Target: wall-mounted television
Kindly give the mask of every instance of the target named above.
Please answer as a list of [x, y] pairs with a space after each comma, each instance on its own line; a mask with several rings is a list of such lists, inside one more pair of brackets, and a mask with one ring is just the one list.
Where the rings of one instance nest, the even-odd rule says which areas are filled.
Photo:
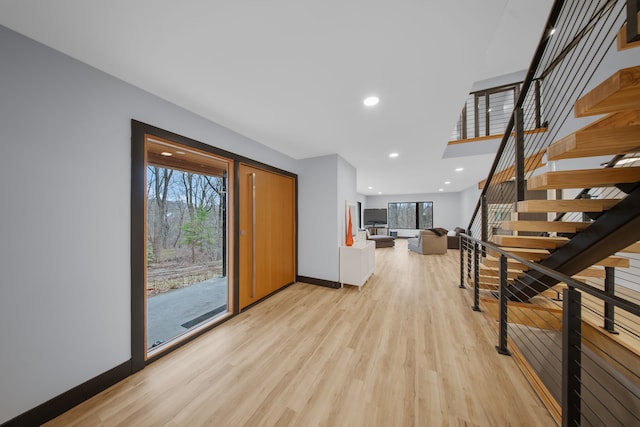
[[387, 208], [380, 208], [378, 209], [364, 209], [363, 219], [365, 225], [376, 225], [387, 224]]

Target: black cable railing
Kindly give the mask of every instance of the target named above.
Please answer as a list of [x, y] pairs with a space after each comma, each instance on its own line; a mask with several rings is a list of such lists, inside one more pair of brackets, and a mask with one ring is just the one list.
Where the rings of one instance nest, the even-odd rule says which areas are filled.
[[[527, 180], [544, 168], [549, 171], [568, 169], [562, 161], [549, 161], [545, 151], [550, 144], [588, 124], [588, 119], [579, 124], [574, 117], [574, 103], [591, 88], [613, 73], [611, 55], [615, 54], [616, 35], [627, 19], [628, 5], [634, 2], [636, 18], [639, 0], [555, 1], [513, 111], [507, 123], [494, 160], [460, 246], [461, 288], [472, 287], [472, 309], [488, 313], [498, 320], [498, 351], [525, 361], [541, 380], [541, 396], [552, 396], [546, 403], [562, 425], [640, 425], [640, 269], [640, 242], [625, 248], [615, 247], [618, 252], [571, 277], [510, 253], [491, 243], [495, 235], [514, 233], [503, 221], [539, 219], [543, 221], [578, 222], [589, 228], [601, 213], [555, 212], [520, 213], [515, 202], [540, 198], [565, 199], [582, 198], [623, 200], [631, 190], [623, 186], [535, 192], [526, 188]], [[594, 160], [594, 166], [619, 167], [640, 166], [640, 153], [624, 152], [607, 159]], [[523, 132], [530, 123], [545, 124], [546, 132]], [[546, 231], [545, 236], [566, 236], [572, 238], [573, 234]], [[540, 235], [539, 231], [528, 233], [519, 230], [518, 235]], [[640, 112], [628, 122], [640, 122]], [[535, 295], [519, 302], [523, 295]], [[640, 65], [639, 61], [625, 66]]]
[[[497, 352], [511, 356], [515, 351], [520, 359], [524, 359], [540, 380], [548, 398], [547, 405], [556, 408], [557, 421], [565, 425], [594, 425], [619, 426], [640, 425], [640, 367], [636, 350], [640, 344], [638, 321], [640, 317], [640, 304], [604, 291], [581, 281], [512, 254], [495, 245], [463, 234], [460, 247], [461, 275], [460, 287], [473, 289], [473, 310], [486, 313], [497, 320]], [[539, 295], [525, 303], [509, 301], [512, 294], [510, 283], [517, 277], [529, 275], [534, 271], [552, 278], [562, 283], [549, 295]], [[632, 332], [621, 328], [619, 322], [614, 323], [620, 334], [616, 336], [602, 327], [608, 318], [602, 309], [603, 304], [611, 304], [620, 315], [635, 319]], [[491, 253], [498, 259], [499, 267], [487, 273], [480, 261], [482, 250]], [[524, 270], [516, 274], [509, 265], [515, 262]]]

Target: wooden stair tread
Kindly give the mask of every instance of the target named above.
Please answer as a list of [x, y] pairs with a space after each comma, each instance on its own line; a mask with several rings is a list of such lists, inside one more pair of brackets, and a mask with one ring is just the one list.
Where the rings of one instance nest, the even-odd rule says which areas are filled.
[[[484, 276], [488, 276], [499, 277], [500, 272], [499, 268], [495, 267], [491, 267], [483, 265], [480, 265], [480, 275]], [[517, 277], [522, 274], [522, 270], [514, 269], [507, 268], [507, 278], [513, 278]]]
[[[490, 267], [498, 268], [500, 264], [500, 259], [491, 255], [487, 254], [485, 258], [483, 259], [482, 263], [487, 266]], [[508, 268], [511, 268], [523, 270], [528, 268], [528, 267], [514, 259], [510, 258], [507, 258], [507, 262]]]
[[493, 235], [492, 241], [501, 246], [517, 247], [543, 249], [554, 249], [567, 243], [570, 239], [563, 237], [549, 237], [527, 236], [519, 236]]
[[612, 255], [594, 264], [595, 265], [607, 267], [629, 268], [630, 264], [629, 259], [624, 257]]
[[572, 200], [530, 200], [522, 201], [517, 203], [517, 211], [531, 213], [558, 212], [602, 212], [607, 210], [616, 205], [621, 199], [574, 199]]
[[635, 110], [611, 114], [551, 144], [547, 149], [547, 158], [552, 161], [564, 159], [594, 156], [623, 154], [640, 151], [640, 110]]
[[640, 109], [640, 66], [636, 66], [619, 70], [582, 97], [574, 104], [574, 113], [576, 117], [583, 117], [598, 114], [603, 114], [626, 110]]
[[620, 252], [627, 253], [640, 253], [640, 242], [637, 242], [635, 243], [620, 251]]
[[[584, 277], [597, 278], [605, 278], [606, 274], [605, 270], [602, 268], [594, 267], [590, 267], [578, 273], [576, 276]], [[508, 271], [509, 270], [516, 272], [522, 272], [528, 270], [528, 267], [521, 263], [511, 258], [507, 258]], [[499, 258], [486, 254], [488, 255], [483, 259], [482, 264], [485, 266], [499, 271], [499, 266], [500, 262]]]
[[[484, 275], [480, 275], [479, 278], [479, 283], [482, 285], [499, 285], [500, 283], [500, 279], [498, 276]], [[512, 283], [513, 282], [513, 278], [508, 278], [508, 283]]]
[[615, 184], [626, 183], [634, 183], [640, 181], [640, 167], [621, 167], [619, 168], [612, 168], [592, 169], [561, 171], [547, 172], [530, 178], [527, 183], [527, 189], [532, 190], [557, 189], [605, 187], [615, 186]]
[[572, 277], [576, 278], [576, 276], [587, 278], [587, 277], [594, 278], [605, 278], [606, 274], [606, 272], [604, 269], [595, 267], [590, 267], [578, 273], [574, 276]]
[[589, 226], [592, 223], [587, 221], [582, 222], [548, 221], [524, 220], [519, 220], [515, 221], [503, 221], [500, 227], [505, 230], [520, 231], [545, 232], [575, 233], [583, 230]]
[[[545, 149], [529, 156], [524, 159], [525, 173], [531, 172], [546, 165], [542, 160], [545, 153]], [[509, 180], [515, 175], [515, 166], [510, 166], [493, 174], [491, 181], [491, 185], [496, 185]], [[486, 179], [478, 182], [478, 189], [483, 189], [486, 184]]]
[[[549, 251], [545, 249], [524, 248], [512, 247], [500, 247], [504, 251], [528, 260], [536, 262], [546, 258], [550, 255]], [[495, 257], [499, 256], [501, 254], [489, 248], [487, 250], [488, 254]]]

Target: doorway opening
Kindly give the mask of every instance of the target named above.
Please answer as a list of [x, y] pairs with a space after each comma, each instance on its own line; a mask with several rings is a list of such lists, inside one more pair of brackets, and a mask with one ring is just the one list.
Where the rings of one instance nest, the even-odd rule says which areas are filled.
[[229, 241], [231, 181], [228, 177], [233, 176], [233, 161], [222, 157], [152, 135], [145, 134], [146, 195], [145, 200], [145, 240], [146, 246], [145, 269], [145, 346], [147, 359], [174, 346], [195, 333], [231, 315], [233, 298], [229, 264], [231, 258]]

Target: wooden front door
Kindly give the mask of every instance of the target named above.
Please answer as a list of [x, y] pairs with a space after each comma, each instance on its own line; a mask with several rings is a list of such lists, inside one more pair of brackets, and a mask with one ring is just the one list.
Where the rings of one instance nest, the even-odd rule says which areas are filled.
[[240, 206], [239, 219], [240, 230], [239, 243], [239, 253], [240, 282], [239, 291], [240, 309], [295, 281], [295, 182], [294, 178], [267, 171], [241, 163], [239, 170], [239, 202]]

